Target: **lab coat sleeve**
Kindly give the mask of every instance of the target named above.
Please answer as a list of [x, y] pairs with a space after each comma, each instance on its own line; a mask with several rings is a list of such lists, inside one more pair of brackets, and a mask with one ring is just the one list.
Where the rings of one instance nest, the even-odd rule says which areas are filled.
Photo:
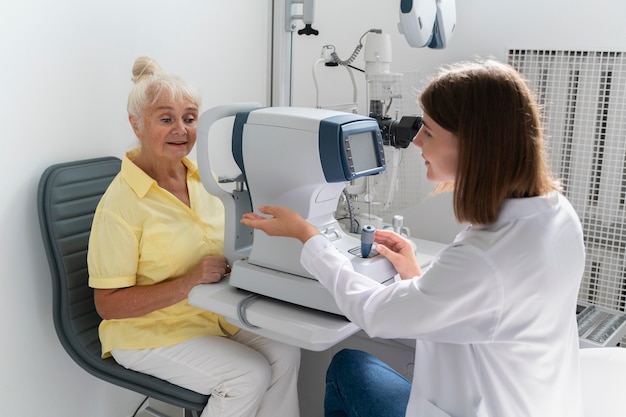
[[431, 265], [421, 277], [401, 281], [385, 286], [354, 271], [350, 261], [344, 256], [323, 236], [315, 236], [305, 243], [301, 256], [302, 265], [328, 289], [346, 317], [373, 337], [394, 338], [412, 338], [451, 343], [478, 343], [492, 340], [499, 324], [503, 302], [501, 279], [498, 272], [481, 251], [474, 247], [461, 245], [452, 245], [440, 252]]

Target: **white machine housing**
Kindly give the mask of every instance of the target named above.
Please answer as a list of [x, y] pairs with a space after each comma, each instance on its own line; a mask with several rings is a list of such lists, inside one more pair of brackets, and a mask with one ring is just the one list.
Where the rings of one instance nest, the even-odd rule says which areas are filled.
[[[232, 266], [230, 282], [235, 287], [312, 308], [337, 314], [341, 314], [327, 290], [302, 267], [299, 260], [302, 245], [297, 239], [270, 236], [259, 230], [252, 230], [240, 224], [241, 214], [264, 205], [279, 205], [292, 209], [318, 228], [341, 252], [351, 260], [356, 270], [380, 282], [392, 282], [396, 272], [388, 261], [374, 251], [367, 259], [360, 256], [360, 239], [344, 232], [334, 216], [340, 196], [348, 183], [353, 179], [382, 172], [386, 168], [382, 138], [378, 124], [373, 118], [330, 110], [292, 107], [275, 107], [263, 108], [245, 104], [240, 106], [210, 109], [200, 116], [198, 131], [198, 158], [200, 173], [205, 189], [223, 199], [226, 211], [225, 255]], [[206, 139], [211, 123], [227, 115], [235, 115], [231, 140], [233, 157], [243, 175], [239, 181], [247, 186], [247, 191], [240, 186], [231, 194], [219, 187], [208, 162], [208, 146]]]
[[434, 49], [440, 49], [445, 48], [452, 37], [454, 33], [456, 25], [456, 13], [455, 0], [401, 0], [398, 26], [399, 32], [404, 35], [408, 44], [412, 47], [428, 47]]

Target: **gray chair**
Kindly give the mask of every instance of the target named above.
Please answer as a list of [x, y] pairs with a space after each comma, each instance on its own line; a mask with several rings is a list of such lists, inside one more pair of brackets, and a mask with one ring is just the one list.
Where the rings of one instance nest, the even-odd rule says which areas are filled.
[[120, 169], [121, 161], [113, 156], [55, 164], [44, 171], [39, 183], [37, 201], [40, 227], [52, 277], [53, 319], [56, 332], [62, 345], [73, 360], [93, 376], [144, 395], [150, 399], [184, 409], [184, 415], [197, 415], [204, 409], [209, 397], [145, 374], [126, 369], [115, 362], [113, 358], [101, 359], [101, 346], [98, 335], [98, 326], [101, 320], [94, 306], [93, 291], [88, 285], [88, 275], [86, 258], [91, 224], [96, 207], [103, 193]]

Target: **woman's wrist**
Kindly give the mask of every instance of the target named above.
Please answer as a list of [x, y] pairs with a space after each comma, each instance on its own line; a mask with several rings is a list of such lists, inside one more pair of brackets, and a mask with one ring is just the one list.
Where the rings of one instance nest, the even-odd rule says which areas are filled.
[[302, 231], [297, 237], [303, 244], [307, 242], [310, 238], [316, 235], [320, 234], [320, 232], [316, 227], [311, 224], [307, 222], [306, 222], [304, 228], [303, 226]]

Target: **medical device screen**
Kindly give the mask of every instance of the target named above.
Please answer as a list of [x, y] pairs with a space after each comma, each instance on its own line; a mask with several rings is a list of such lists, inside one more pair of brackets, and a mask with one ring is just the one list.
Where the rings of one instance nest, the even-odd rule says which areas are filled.
[[378, 156], [378, 150], [371, 131], [369, 131], [346, 136], [346, 139], [348, 143], [355, 174], [361, 173], [375, 169], [381, 166]]

